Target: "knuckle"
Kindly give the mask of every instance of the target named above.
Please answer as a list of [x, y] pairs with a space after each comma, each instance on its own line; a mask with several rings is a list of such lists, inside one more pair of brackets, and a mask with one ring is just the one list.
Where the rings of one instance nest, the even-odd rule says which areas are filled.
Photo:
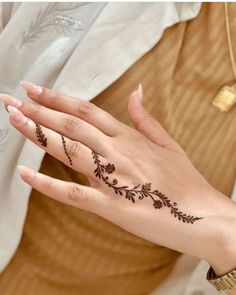
[[145, 119], [138, 119], [134, 121], [134, 123], [135, 127], [139, 130], [143, 128], [142, 127], [145, 121]]
[[66, 117], [64, 124], [65, 130], [68, 131], [72, 131], [79, 127], [79, 126], [81, 123], [81, 121], [77, 118], [72, 116], [70, 117]]
[[141, 123], [143, 121], [139, 120], [133, 120], [134, 125], [139, 131]]
[[132, 152], [128, 150], [123, 150], [125, 151], [122, 151], [123, 156], [125, 156], [127, 158], [132, 159], [133, 157], [133, 152]]
[[135, 115], [132, 119], [133, 122], [136, 127], [139, 123], [140, 125], [140, 121], [141, 123], [143, 118], [137, 117]]
[[81, 148], [81, 146], [79, 142], [75, 141], [70, 141], [68, 145], [68, 153], [70, 157], [72, 157], [77, 154], [78, 154]]
[[79, 186], [75, 184], [71, 184], [70, 186], [69, 184], [68, 191], [68, 198], [73, 201], [76, 201], [74, 202], [81, 200], [79, 201], [87, 200], [86, 194], [85, 196], [83, 189], [82, 191], [81, 187], [80, 189]]
[[52, 89], [44, 88], [43, 91], [43, 95], [46, 97], [50, 98], [50, 100], [56, 100], [56, 101], [60, 99], [60, 96], [58, 92]]
[[78, 112], [84, 114], [88, 114], [90, 113], [95, 109], [95, 105], [92, 103], [88, 101], [87, 101], [82, 100], [78, 101]]
[[150, 126], [154, 124], [155, 120], [153, 117], [148, 114], [144, 114], [142, 118], [141, 118], [135, 122], [135, 125], [137, 129], [142, 130], [144, 128], [146, 127], [144, 126]]
[[35, 117], [36, 117], [42, 112], [43, 106], [35, 104], [31, 104], [30, 109], [31, 114]]
[[156, 126], [157, 122], [155, 118], [149, 115], [148, 115], [146, 119], [147, 124], [154, 126]]
[[48, 177], [45, 182], [44, 184], [46, 189], [49, 190], [51, 189], [52, 185], [52, 178], [50, 177]]

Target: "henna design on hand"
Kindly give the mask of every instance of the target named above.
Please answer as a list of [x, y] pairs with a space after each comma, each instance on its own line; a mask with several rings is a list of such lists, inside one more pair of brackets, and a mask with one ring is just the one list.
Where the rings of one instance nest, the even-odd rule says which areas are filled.
[[[97, 167], [94, 171], [95, 176], [103, 181], [108, 187], [112, 187], [116, 194], [123, 196], [135, 204], [137, 196], [140, 201], [145, 198], [149, 198], [153, 201], [153, 205], [155, 209], [161, 209], [162, 207], [166, 207], [170, 209], [171, 214], [176, 218], [184, 223], [189, 223], [193, 224], [194, 222], [203, 218], [204, 217], [197, 217], [190, 215], [188, 215], [179, 210], [176, 202], [172, 203], [171, 200], [159, 191], [157, 190], [152, 190], [151, 183], [139, 184], [130, 189], [128, 186], [119, 186], [117, 179], [110, 180], [109, 177], [103, 174], [112, 174], [115, 170], [115, 165], [109, 163], [106, 165], [101, 164], [98, 154], [92, 151], [92, 155], [94, 160], [94, 165], [95, 163]], [[156, 199], [157, 196], [160, 199]]]
[[72, 160], [67, 150], [66, 143], [65, 139], [63, 135], [61, 135], [62, 142], [65, 155], [66, 155], [69, 161], [70, 165], [74, 165], [73, 164]]
[[39, 123], [35, 122], [36, 129], [36, 133], [38, 140], [41, 144], [42, 146], [47, 147], [47, 139], [43, 133], [41, 126], [40, 127]]

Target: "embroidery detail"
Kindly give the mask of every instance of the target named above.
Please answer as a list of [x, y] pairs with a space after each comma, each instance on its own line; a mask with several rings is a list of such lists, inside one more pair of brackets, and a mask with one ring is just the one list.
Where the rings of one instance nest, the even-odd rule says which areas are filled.
[[36, 122], [35, 123], [36, 129], [36, 133], [38, 140], [38, 142], [40, 142], [42, 146], [47, 147], [47, 139], [43, 133], [41, 126]]
[[76, 31], [83, 30], [83, 26], [80, 20], [78, 20], [70, 16], [61, 14], [62, 13], [75, 9], [87, 4], [88, 3], [69, 3], [71, 4], [57, 2], [53, 2], [48, 4], [48, 5], [40, 10], [34, 21], [30, 24], [29, 29], [24, 32], [22, 38], [20, 42], [19, 47], [20, 48], [24, 45], [33, 43], [40, 35], [50, 29], [54, 29], [58, 34], [69, 35]]
[[83, 28], [81, 21], [74, 18], [70, 16], [62, 15], [56, 15], [54, 18], [55, 24], [60, 25], [58, 26], [64, 27], [68, 29], [68, 27], [72, 29], [73, 30], [82, 30]]
[[[109, 177], [104, 175], [106, 173], [110, 174], [114, 172], [115, 168], [114, 164], [110, 164], [105, 165], [101, 164], [98, 154], [92, 151], [92, 155], [94, 160], [94, 164], [96, 164], [96, 168], [94, 171], [95, 176], [103, 181], [108, 187], [112, 187], [115, 193], [121, 196], [126, 196], [124, 197], [134, 203], [136, 202], [137, 198], [141, 200], [145, 198], [149, 198], [153, 201], [153, 205], [155, 209], [161, 209], [162, 207], [166, 207], [170, 209], [171, 214], [176, 218], [184, 223], [189, 223], [193, 224], [196, 221], [202, 219], [202, 217], [197, 217], [190, 215], [188, 215], [179, 210], [176, 203], [174, 203], [158, 190], [152, 190], [151, 183], [139, 184], [130, 189], [128, 186], [119, 186], [117, 179], [110, 180]], [[160, 199], [156, 199], [157, 196]]]
[[70, 165], [74, 165], [73, 164], [72, 160], [67, 150], [66, 143], [65, 139], [63, 135], [61, 135], [62, 142], [65, 155], [66, 155], [69, 161]]

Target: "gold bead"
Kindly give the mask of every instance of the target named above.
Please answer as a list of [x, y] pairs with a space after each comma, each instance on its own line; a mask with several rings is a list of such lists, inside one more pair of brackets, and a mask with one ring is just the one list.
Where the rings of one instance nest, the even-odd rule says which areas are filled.
[[214, 106], [218, 108], [221, 112], [225, 112], [231, 109], [234, 104], [235, 104], [236, 100], [236, 84], [229, 86], [227, 85], [223, 87], [214, 99], [212, 103], [213, 105]]

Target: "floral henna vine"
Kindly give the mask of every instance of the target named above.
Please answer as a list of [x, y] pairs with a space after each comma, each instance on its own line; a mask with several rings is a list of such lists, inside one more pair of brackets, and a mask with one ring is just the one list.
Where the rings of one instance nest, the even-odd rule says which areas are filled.
[[69, 161], [70, 165], [74, 165], [73, 164], [72, 160], [67, 150], [66, 143], [65, 139], [63, 135], [61, 135], [62, 142], [65, 155], [66, 155]]
[[123, 196], [134, 203], [136, 202], [137, 198], [141, 200], [145, 198], [150, 198], [152, 201], [155, 209], [161, 209], [162, 207], [166, 207], [170, 209], [171, 214], [179, 220], [185, 223], [189, 223], [193, 224], [196, 221], [202, 219], [202, 217], [197, 217], [190, 215], [188, 215], [179, 210], [176, 202], [172, 203], [164, 194], [157, 190], [152, 190], [151, 183], [139, 184], [130, 189], [128, 186], [118, 186], [118, 179], [109, 180], [109, 177], [104, 174], [112, 174], [115, 170], [115, 165], [109, 163], [106, 165], [101, 164], [98, 154], [92, 151], [93, 158], [96, 165], [96, 169], [94, 171], [95, 176], [103, 181], [108, 187], [112, 187], [116, 194]]
[[43, 133], [41, 126], [36, 122], [35, 123], [36, 129], [36, 133], [38, 141], [39, 142], [40, 142], [43, 147], [47, 147], [47, 139]]

